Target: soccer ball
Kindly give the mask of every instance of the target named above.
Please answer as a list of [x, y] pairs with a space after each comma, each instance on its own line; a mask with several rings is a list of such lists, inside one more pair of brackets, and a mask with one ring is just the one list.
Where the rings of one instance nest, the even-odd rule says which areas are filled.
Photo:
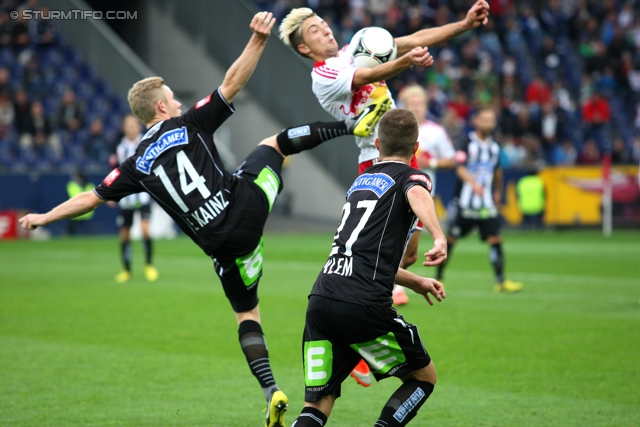
[[352, 38], [350, 44], [350, 49], [357, 67], [372, 68], [383, 63], [396, 59], [397, 53], [397, 47], [393, 37], [387, 30], [379, 27], [366, 27], [357, 32]]

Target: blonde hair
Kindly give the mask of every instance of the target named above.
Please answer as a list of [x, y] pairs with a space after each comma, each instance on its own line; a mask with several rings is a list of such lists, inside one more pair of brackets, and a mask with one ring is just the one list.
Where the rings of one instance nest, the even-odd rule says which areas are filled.
[[425, 100], [425, 104], [428, 100], [428, 96], [427, 93], [423, 87], [417, 84], [408, 85], [401, 89], [398, 95], [398, 99], [406, 106], [407, 100], [413, 96], [418, 96]]
[[156, 113], [155, 106], [157, 101], [160, 100], [167, 102], [166, 96], [162, 90], [165, 81], [160, 77], [149, 77], [135, 83], [128, 93], [128, 100], [130, 108], [137, 118], [142, 122], [146, 124], [150, 122], [155, 117]]
[[305, 20], [315, 15], [312, 9], [304, 7], [292, 9], [286, 17], [282, 21], [279, 27], [279, 37], [285, 45], [293, 48], [296, 52], [305, 57], [307, 56], [299, 52], [297, 47], [305, 42], [302, 36], [302, 26]]

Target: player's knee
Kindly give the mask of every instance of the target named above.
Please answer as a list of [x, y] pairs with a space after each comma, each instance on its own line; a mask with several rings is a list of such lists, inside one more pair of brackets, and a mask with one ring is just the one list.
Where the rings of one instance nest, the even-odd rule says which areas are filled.
[[431, 383], [433, 385], [435, 385], [437, 380], [437, 376], [434, 364], [432, 360], [428, 365], [415, 371], [414, 371], [402, 378], [402, 381], [407, 381], [412, 380]]
[[280, 146], [277, 140], [276, 135], [269, 137], [262, 140], [258, 145], [264, 145], [269, 146], [275, 149], [278, 153], [284, 157], [286, 156]]
[[309, 407], [314, 408], [318, 410], [324, 414], [327, 418], [330, 416], [332, 409], [335, 403], [336, 397], [332, 395], [327, 396], [322, 396], [319, 401], [315, 402], [307, 402], [306, 400], [304, 405], [307, 409]]

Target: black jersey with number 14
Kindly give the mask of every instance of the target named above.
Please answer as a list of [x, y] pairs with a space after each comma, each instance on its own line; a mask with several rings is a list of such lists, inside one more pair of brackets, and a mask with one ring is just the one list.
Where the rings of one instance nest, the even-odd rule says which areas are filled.
[[129, 194], [140, 192], [148, 192], [182, 229], [188, 235], [209, 255], [213, 256], [240, 220], [248, 202], [247, 191], [242, 191], [242, 186], [252, 184], [226, 171], [213, 141], [213, 132], [234, 112], [233, 106], [224, 99], [218, 90], [200, 101], [183, 115], [154, 124], [144, 136], [135, 153], [110, 173], [94, 191], [101, 199], [117, 201]]
[[432, 187], [431, 180], [428, 175], [403, 163], [394, 161], [383, 161], [369, 168], [355, 180], [347, 194], [347, 201], [343, 208], [341, 221], [336, 233], [330, 254], [314, 285], [311, 294], [352, 303], [385, 307], [391, 304], [393, 287], [399, 265], [407, 245], [408, 239], [417, 219], [411, 208], [407, 198], [407, 191], [415, 185], [420, 185], [430, 192]]

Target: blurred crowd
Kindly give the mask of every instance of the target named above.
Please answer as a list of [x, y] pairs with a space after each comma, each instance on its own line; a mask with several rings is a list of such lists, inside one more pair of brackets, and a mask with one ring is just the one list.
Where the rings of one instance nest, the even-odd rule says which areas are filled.
[[[126, 102], [115, 95], [110, 85], [99, 78], [96, 72], [66, 40], [60, 32], [55, 20], [50, 19], [49, 9], [34, 0], [23, 2], [12, 0], [0, 0], [0, 171], [18, 172], [33, 171], [71, 171], [80, 165], [85, 170], [104, 171], [112, 160], [113, 146], [120, 129], [122, 117], [128, 110]], [[23, 14], [24, 10], [40, 12]]]
[[[604, 153], [611, 153], [613, 164], [637, 164], [640, 159], [640, 2], [626, 0], [488, 0], [491, 7], [491, 17], [488, 25], [460, 36], [445, 44], [429, 48], [436, 60], [432, 68], [409, 70], [387, 82], [395, 96], [406, 84], [417, 83], [424, 86], [429, 95], [429, 116], [443, 125], [458, 145], [466, 138], [470, 117], [479, 105], [492, 105], [499, 114], [499, 126], [496, 137], [503, 147], [502, 160], [504, 168], [537, 169], [546, 165], [601, 164]], [[340, 46], [346, 45], [360, 28], [371, 26], [385, 27], [396, 37], [464, 19], [473, 1], [467, 0], [254, 0], [260, 10], [271, 10], [279, 21], [294, 7], [309, 7], [329, 23]]]

